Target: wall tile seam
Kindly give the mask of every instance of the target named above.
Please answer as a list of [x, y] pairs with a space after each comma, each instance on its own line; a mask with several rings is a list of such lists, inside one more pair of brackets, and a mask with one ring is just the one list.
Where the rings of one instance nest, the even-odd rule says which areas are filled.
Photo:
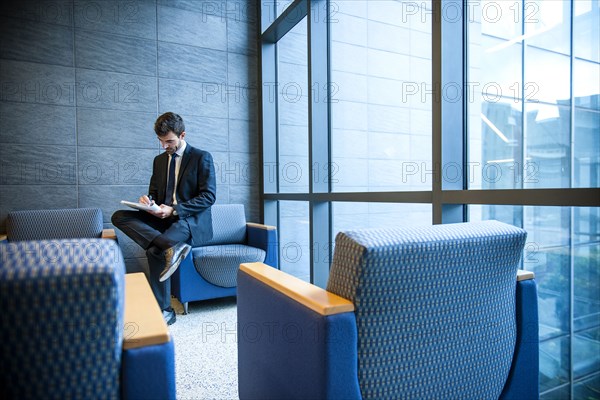
[[[191, 48], [196, 49], [208, 50], [215, 51], [227, 54], [231, 53], [233, 54], [237, 54], [245, 56], [248, 56], [248, 53], [236, 51], [233, 49], [230, 50], [229, 48], [225, 49], [204, 46], [192, 45], [185, 43], [158, 39], [155, 41], [159, 44], [173, 44], [177, 45]], [[259, 56], [255, 53], [256, 57]]]
[[154, 78], [158, 75], [154, 74], [143, 74], [127, 72], [123, 72], [119, 71], [111, 70], [96, 68], [89, 68], [77, 66], [74, 66], [76, 67], [72, 67], [77, 71], [75, 72], [79, 71], [104, 72], [118, 74], [132, 76], [137, 76], [149, 78]]
[[[183, 11], [199, 15], [216, 18], [226, 23], [230, 21], [234, 21], [238, 23], [242, 23], [250, 25], [258, 22], [258, 16], [250, 18], [245, 18], [241, 19], [236, 16], [231, 16], [231, 12], [226, 14], [225, 16], [213, 13], [207, 12], [164, 4], [159, 1], [156, 4], [158, 10], [162, 8]], [[44, 24], [56, 26], [68, 27], [78, 29], [87, 29], [80, 25], [76, 25], [77, 19], [73, 7], [69, 9], [73, 13], [68, 20], [68, 23], [56, 23], [14, 15], [0, 14], [0, 17], [8, 18], [14, 20], [25, 21], [40, 24]], [[97, 30], [91, 30], [93, 31], [110, 33], [109, 31]], [[148, 39], [142, 36], [130, 36], [132, 37]], [[248, 4], [244, 0], [239, 2], [243, 4]], [[158, 19], [158, 12], [153, 15]], [[76, 6], [75, 2], [73, 2], [72, 6]]]
[[156, 40], [155, 38], [151, 38], [139, 36], [132, 35], [124, 33], [112, 31], [108, 31], [91, 29], [84, 27], [74, 27], [75, 34], [80, 32], [84, 33], [95, 34], [103, 34], [109, 36], [113, 36], [121, 38], [132, 39], [144, 41], [149, 42], [155, 42]]
[[74, 68], [74, 66], [73, 65], [61, 64], [49, 62], [45, 62], [30, 60], [14, 58], [9, 58], [5, 56], [4, 55], [1, 59], [0, 57], [0, 62], [2, 61], [21, 62], [34, 64], [41, 65], [45, 65], [59, 67], [70, 68]]
[[[102, 69], [91, 68], [87, 68], [76, 66], [70, 66], [43, 62], [22, 60], [2, 58], [0, 58], [0, 62], [3, 61], [19, 62], [39, 65], [40, 66], [61, 67], [63, 68], [72, 69], [75, 74], [79, 71], [101, 72], [105, 72], [124, 75], [133, 76], [138, 76], [148, 78], [156, 78], [158, 75], [152, 75], [133, 73]], [[74, 77], [77, 79], [77, 76]]]
[[179, 43], [173, 42], [162, 42], [160, 43], [175, 44], [187, 47], [192, 47], [196, 49], [208, 50], [217, 52], [224, 53], [224, 55], [230, 55], [228, 54], [243, 56], [251, 59], [253, 58], [258, 59], [258, 55], [257, 54], [253, 54], [231, 50], [226, 50], [216, 49], [198, 46], [193, 46], [186, 44]]
[[187, 43], [177, 42], [159, 39], [157, 42], [159, 44], [174, 44], [176, 45], [189, 47], [197, 49], [209, 50], [216, 51], [224, 53], [230, 52], [226, 49], [214, 47], [201, 46], [191, 45]]
[[0, 14], [0, 19], [4, 18], [11, 21], [20, 22], [25, 22], [41, 26], [44, 25], [55, 27], [60, 27], [70, 29], [74, 29], [75, 27], [72, 20], [69, 24], [54, 23], [46, 21], [38, 21], [19, 16], [11, 15]]
[[[75, 31], [75, 33], [79, 31], [91, 33], [99, 33], [133, 39], [140, 40], [153, 41], [156, 39], [151, 39], [145, 36], [129, 34], [119, 33], [121, 32], [110, 31], [99, 29], [91, 29], [84, 26], [76, 26], [70, 25], [56, 24], [40, 21], [35, 21], [22, 18], [5, 16], [3, 17], [9, 19], [16, 21], [25, 21], [32, 24], [40, 25], [44, 25], [60, 27], [67, 29], [70, 31]], [[0, 16], [1, 19], [3, 16]]]
[[[127, 113], [127, 114], [131, 113], [140, 114], [150, 114], [158, 116], [157, 112], [155, 111], [149, 111], [129, 110], [121, 110], [123, 109], [119, 110], [123, 113]], [[81, 106], [77, 106], [77, 108], [85, 111], [90, 110], [98, 110], [98, 108], [86, 106], [87, 105], [79, 105]], [[73, 106], [69, 106], [67, 107], [71, 107]], [[2, 102], [1, 100], [0, 103]]]
[[14, 105], [19, 104], [25, 104], [38, 105], [56, 107], [70, 108], [74, 108], [78, 107], [75, 104], [71, 105], [58, 104], [52, 103], [29, 102], [22, 102], [10, 100], [6, 100], [0, 99], [0, 105], [5, 104], [5, 103], [9, 105], [12, 104]]
[[[154, 147], [133, 147], [129, 146], [125, 148], [117, 146], [95, 145], [78, 144], [75, 146], [77, 146], [83, 149], [120, 149], [129, 151], [130, 150], [138, 150], [155, 151], [159, 151], [159, 148], [158, 150]], [[150, 141], [154, 138], [150, 137]]]
[[[231, 16], [232, 13], [226, 13], [224, 17], [223, 13], [217, 14], [209, 12], [205, 12], [201, 10], [192, 9], [188, 8], [180, 7], [166, 3], [161, 4], [160, 0], [157, 3], [157, 9], [170, 9], [187, 12], [194, 14], [199, 15], [216, 18], [222, 20], [239, 20], [239, 17], [235, 16]], [[250, 24], [258, 22], [258, 15], [259, 11], [257, 11], [256, 17], [252, 16], [253, 20], [248, 19], [244, 18], [244, 20], [239, 22]], [[240, 1], [238, 3], [248, 4], [248, 0]]]
[[182, 79], [174, 78], [163, 76], [158, 76], [159, 79], [171, 81], [188, 82], [192, 83], [211, 84], [224, 85], [228, 86], [239, 87], [247, 89], [257, 89], [256, 85], [254, 86], [240, 85], [239, 82], [234, 82], [230, 84], [228, 80], [219, 82], [214, 80], [204, 80], [186, 79]]

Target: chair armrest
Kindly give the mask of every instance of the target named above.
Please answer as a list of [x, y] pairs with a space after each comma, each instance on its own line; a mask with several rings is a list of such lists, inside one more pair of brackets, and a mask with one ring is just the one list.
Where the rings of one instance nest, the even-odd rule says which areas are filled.
[[517, 270], [517, 281], [531, 280], [535, 278], [535, 274], [531, 271], [519, 270]]
[[325, 316], [354, 311], [354, 306], [352, 302], [337, 295], [271, 267], [263, 263], [247, 263], [240, 265], [240, 270], [316, 312], [321, 315]]
[[167, 326], [144, 273], [125, 274], [125, 299], [124, 334], [121, 373], [121, 391], [123, 399], [133, 399], [149, 398], [176, 399], [175, 376], [174, 345], [169, 335]]
[[151, 290], [148, 281], [143, 273], [125, 274], [125, 296], [124, 319], [124, 328], [123, 349], [126, 350], [146, 346], [167, 343], [170, 339], [169, 332], [161, 311]]
[[249, 222], [247, 222], [246, 225], [247, 227], [256, 228], [254, 229], [272, 230], [276, 230], [276, 227], [274, 226], [261, 224]]
[[246, 224], [247, 236], [247, 245], [264, 250], [266, 253], [264, 262], [274, 268], [278, 268], [278, 248], [277, 231], [276, 227], [260, 224], [250, 222]]
[[0, 234], [0, 242], [7, 241], [7, 235], [5, 234]]
[[116, 233], [114, 229], [103, 229], [101, 238], [106, 239], [118, 240], [117, 239]]
[[288, 398], [361, 399], [357, 376], [357, 328], [354, 312], [342, 312], [337, 303], [342, 303], [344, 308], [350, 310], [354, 308], [350, 302], [262, 263], [242, 264], [238, 271], [237, 302], [238, 330], [238, 386], [240, 399], [283, 399]]

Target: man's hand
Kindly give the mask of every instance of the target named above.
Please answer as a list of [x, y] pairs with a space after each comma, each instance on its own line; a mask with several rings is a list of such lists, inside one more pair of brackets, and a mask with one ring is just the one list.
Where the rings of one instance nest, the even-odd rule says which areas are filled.
[[174, 209], [173, 207], [162, 204], [161, 206], [160, 204], [160, 210], [154, 211], [147, 211], [159, 218], [163, 219], [172, 216]]
[[153, 202], [150, 197], [146, 195], [142, 195], [139, 199], [139, 203], [145, 204], [147, 205], [151, 205]]

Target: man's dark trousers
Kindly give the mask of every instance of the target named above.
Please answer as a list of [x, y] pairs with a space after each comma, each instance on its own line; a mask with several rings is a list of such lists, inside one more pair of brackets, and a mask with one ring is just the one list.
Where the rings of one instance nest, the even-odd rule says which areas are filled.
[[165, 266], [164, 250], [180, 242], [190, 243], [191, 233], [187, 222], [176, 217], [162, 219], [143, 211], [117, 210], [112, 217], [112, 224], [119, 229], [145, 250], [148, 259], [149, 271], [148, 279], [152, 290], [162, 311], [170, 308], [171, 295], [170, 279], [160, 282], [159, 277]]

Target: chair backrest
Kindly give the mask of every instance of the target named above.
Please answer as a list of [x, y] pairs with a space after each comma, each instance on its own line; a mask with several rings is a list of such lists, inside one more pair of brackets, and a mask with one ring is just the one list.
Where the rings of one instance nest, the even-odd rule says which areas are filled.
[[439, 225], [418, 228], [351, 231], [338, 234], [327, 289], [354, 302], [358, 331], [358, 376], [363, 398], [499, 398], [510, 368], [515, 344], [515, 293], [518, 264], [526, 238], [524, 230], [496, 221], [485, 222]]
[[0, 301], [2, 305], [0, 339], [2, 346], [0, 389], [1, 398], [118, 398], [123, 328], [124, 268], [122, 255], [116, 241], [99, 239], [5, 242], [0, 244]]
[[103, 227], [103, 220], [102, 211], [98, 208], [79, 208], [77, 209], [58, 209], [13, 211], [8, 214], [7, 219], [7, 237], [9, 241], [34, 240], [69, 239], [76, 238], [101, 238]]
[[211, 207], [213, 231], [213, 238], [202, 245], [236, 244], [246, 243], [246, 222], [244, 204], [218, 204]]

